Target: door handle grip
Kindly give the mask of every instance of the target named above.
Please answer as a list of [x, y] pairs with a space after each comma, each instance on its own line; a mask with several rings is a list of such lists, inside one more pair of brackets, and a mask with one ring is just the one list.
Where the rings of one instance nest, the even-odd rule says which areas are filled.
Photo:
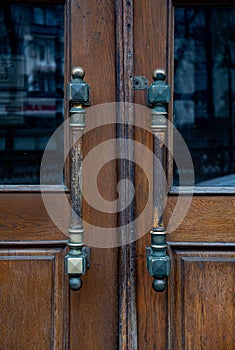
[[170, 98], [170, 86], [165, 82], [166, 74], [164, 70], [160, 69], [156, 69], [153, 73], [153, 78], [154, 82], [148, 87], [147, 92], [148, 103], [152, 109], [151, 110], [152, 119], [151, 128], [153, 135], [153, 151], [154, 155], [153, 166], [153, 211], [154, 215], [153, 222], [153, 227], [150, 232], [151, 236], [151, 243], [150, 247], [147, 247], [147, 269], [150, 275], [154, 278], [152, 286], [153, 286], [154, 290], [159, 292], [165, 290], [166, 286], [166, 277], [168, 277], [170, 272], [170, 259], [167, 254], [166, 233], [163, 222], [163, 211], [165, 203], [164, 203], [166, 192], [165, 183], [158, 161], [163, 169], [165, 168], [165, 147], [167, 128], [167, 109]]
[[77, 66], [72, 68], [72, 79], [67, 86], [67, 96], [70, 107], [70, 122], [71, 146], [70, 159], [71, 163], [70, 168], [71, 178], [70, 182], [71, 192], [71, 222], [68, 231], [69, 240], [68, 245], [69, 251], [65, 258], [65, 270], [69, 277], [69, 285], [72, 290], [79, 290], [82, 286], [81, 276], [86, 273], [88, 256], [88, 250], [84, 246], [84, 228], [82, 218], [82, 163], [83, 159], [82, 148], [82, 137], [85, 126], [85, 119], [86, 111], [83, 106], [89, 106], [89, 86], [83, 79], [85, 75], [85, 70], [81, 67]]

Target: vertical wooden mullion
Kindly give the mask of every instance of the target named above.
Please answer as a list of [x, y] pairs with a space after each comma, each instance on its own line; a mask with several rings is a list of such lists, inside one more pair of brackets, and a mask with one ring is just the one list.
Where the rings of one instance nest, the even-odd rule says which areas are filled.
[[[152, 73], [154, 69], [159, 68], [166, 70], [167, 76], [166, 82], [171, 85], [172, 77], [172, 56], [173, 49], [171, 41], [173, 36], [171, 19], [172, 11], [172, 0], [148, 0], [142, 1], [134, 0], [134, 30], [135, 34], [134, 38], [135, 56], [135, 75], [145, 76], [152, 83]], [[137, 286], [138, 328], [138, 349], [154, 349], [159, 350], [168, 348], [167, 339], [168, 326], [167, 313], [167, 291], [160, 293], [156, 293], [152, 288], [152, 278], [147, 274], [146, 263], [145, 250], [149, 243], [149, 235], [145, 235], [139, 239], [136, 245], [137, 279]], [[136, 206], [138, 213], [141, 209], [141, 201], [144, 197], [147, 184], [142, 176], [136, 172], [136, 183], [141, 183], [142, 192], [138, 193], [138, 202], [136, 202]], [[153, 144], [151, 134], [148, 135], [143, 133], [137, 135], [142, 144], [146, 145], [149, 149], [153, 149]], [[135, 103], [145, 104], [145, 93], [141, 91], [135, 91]], [[166, 159], [169, 174], [171, 174], [170, 164], [170, 160]], [[169, 115], [172, 115], [172, 103], [169, 107]], [[146, 127], [149, 127], [149, 121], [146, 121]]]
[[[118, 263], [119, 271], [119, 288], [118, 292], [119, 298], [119, 335], [118, 337], [119, 349], [126, 349], [131, 350], [137, 349], [136, 293], [135, 242], [131, 244], [120, 246]], [[133, 89], [133, 78], [134, 62], [133, 57], [134, 53], [133, 46], [133, 1], [116, 0], [115, 4], [116, 12], [116, 65], [117, 97], [117, 102], [133, 103], [134, 98]], [[133, 140], [134, 136], [134, 126], [129, 123], [134, 123], [134, 116], [130, 107], [130, 109], [120, 105], [117, 109], [117, 144], [118, 146], [117, 153], [129, 160], [133, 158], [134, 150], [130, 143], [128, 149], [123, 149], [122, 142], [118, 143], [118, 139], [123, 138], [129, 140]], [[118, 182], [122, 179], [127, 179], [134, 184], [134, 166], [132, 162], [121, 159], [117, 161]], [[118, 225], [121, 233], [121, 227], [130, 222], [130, 230], [136, 232], [133, 224], [134, 218], [134, 206], [133, 203], [125, 210], [118, 213]], [[127, 186], [124, 191], [127, 199], [130, 194]]]

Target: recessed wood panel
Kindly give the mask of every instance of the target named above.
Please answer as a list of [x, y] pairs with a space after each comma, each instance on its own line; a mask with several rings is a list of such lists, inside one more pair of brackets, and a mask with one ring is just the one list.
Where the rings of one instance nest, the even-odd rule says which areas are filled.
[[[235, 196], [194, 196], [191, 205], [186, 216], [184, 216], [184, 208], [182, 207], [178, 212], [176, 219], [182, 221], [175, 231], [168, 235], [168, 241], [180, 241], [199, 242], [203, 241], [208, 242], [233, 242], [235, 237]], [[177, 200], [177, 196], [172, 196], [168, 198], [165, 215], [165, 222], [168, 223], [175, 208]]]
[[64, 277], [63, 261], [64, 253], [63, 249], [58, 248], [51, 250], [35, 250], [31, 249], [25, 250], [0, 250], [0, 257], [0, 320], [0, 348], [8, 350], [15, 349], [33, 349], [37, 350], [60, 349], [64, 348], [65, 339], [64, 338], [64, 321], [66, 317], [65, 303], [66, 299], [65, 291], [63, 287]]
[[169, 341], [170, 345], [170, 349], [190, 349], [194, 350], [205, 349], [234, 349], [234, 312], [235, 258], [235, 253], [231, 251], [226, 252], [224, 251], [181, 251], [175, 250], [172, 254], [172, 273], [170, 279], [170, 336]]
[[[52, 222], [46, 210], [40, 193], [1, 193], [0, 198], [0, 237], [1, 241], [10, 241], [12, 242], [17, 241], [56, 240], [62, 240], [66, 241], [68, 239]], [[69, 214], [64, 207], [63, 212], [57, 210], [57, 217], [63, 217], [66, 226], [66, 220], [69, 227]], [[56, 211], [56, 192], [55, 195], [55, 213]]]

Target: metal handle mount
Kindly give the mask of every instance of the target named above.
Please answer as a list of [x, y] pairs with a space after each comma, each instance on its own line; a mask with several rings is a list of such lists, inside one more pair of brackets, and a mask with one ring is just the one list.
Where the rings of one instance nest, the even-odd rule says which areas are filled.
[[152, 109], [151, 111], [152, 119], [151, 128], [153, 135], [153, 150], [154, 154], [153, 167], [153, 200], [154, 212], [153, 227], [150, 232], [151, 236], [151, 246], [147, 248], [147, 269], [149, 273], [154, 279], [152, 284], [155, 291], [159, 292], [165, 290], [166, 286], [166, 277], [169, 276], [170, 270], [170, 261], [169, 257], [166, 253], [167, 246], [166, 241], [166, 231], [163, 224], [163, 218], [164, 202], [166, 191], [166, 185], [159, 166], [158, 161], [163, 169], [165, 168], [165, 147], [167, 127], [167, 106], [170, 100], [170, 86], [165, 82], [166, 74], [164, 70], [160, 69], [156, 69], [153, 73], [153, 78], [154, 82], [148, 87], [147, 92], [148, 101]]
[[79, 290], [82, 286], [81, 276], [85, 274], [87, 267], [87, 250], [84, 246], [84, 229], [82, 219], [82, 162], [83, 158], [82, 151], [82, 137], [85, 126], [85, 118], [86, 112], [83, 106], [89, 105], [89, 86], [83, 79], [85, 75], [85, 72], [83, 68], [78, 66], [72, 68], [72, 81], [68, 83], [67, 90], [67, 95], [70, 106], [70, 119], [71, 141], [71, 208], [71, 223], [68, 230], [69, 240], [68, 244], [69, 248], [69, 251], [65, 258], [65, 270], [69, 277], [69, 285], [72, 290]]

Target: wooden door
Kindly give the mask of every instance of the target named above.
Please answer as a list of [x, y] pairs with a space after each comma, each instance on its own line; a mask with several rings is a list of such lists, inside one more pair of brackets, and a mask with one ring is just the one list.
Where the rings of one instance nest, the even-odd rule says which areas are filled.
[[[58, 1], [26, 1], [22, 3], [18, 1], [3, 1], [0, 6], [1, 12], [0, 22], [2, 35], [0, 59], [1, 63], [1, 139], [0, 252], [0, 296], [1, 300], [0, 313], [0, 348], [8, 350], [47, 349], [115, 349], [117, 341], [118, 295], [117, 278], [117, 249], [93, 249], [91, 254], [93, 262], [83, 281], [83, 289], [79, 292], [70, 291], [68, 287], [68, 279], [65, 273], [64, 260], [67, 250], [68, 237], [58, 229], [51, 219], [45, 208], [40, 191], [39, 169], [43, 151], [50, 136], [62, 121], [62, 116], [69, 118], [69, 107], [67, 101], [63, 112], [64, 88], [71, 79], [72, 66], [82, 65], [86, 71], [85, 79], [91, 86], [91, 105], [114, 101], [116, 97], [115, 76], [115, 44], [114, 5], [112, 1]], [[64, 175], [64, 181], [61, 177], [45, 189], [55, 196], [62, 191], [69, 194], [69, 164]], [[114, 191], [115, 175], [112, 165], [101, 174], [101, 180], [111, 173], [109, 184], [103, 184], [103, 191], [110, 197]], [[114, 128], [94, 130], [89, 140], [99, 142], [108, 135], [115, 135]], [[86, 217], [100, 225], [103, 219], [96, 212], [85, 209]], [[56, 215], [69, 219], [70, 212], [57, 211]], [[92, 146], [92, 142], [84, 143], [84, 152]], [[64, 138], [67, 146], [70, 134], [65, 131]], [[105, 221], [110, 225], [116, 218], [112, 216]], [[53, 179], [53, 170], [49, 169]], [[58, 146], [63, 150], [63, 143]], [[21, 111], [18, 115], [16, 109]]]
[[[4, 113], [0, 114], [1, 136], [0, 150], [3, 162], [1, 166], [0, 227], [0, 318], [1, 326], [0, 345], [1, 349], [124, 349], [234, 349], [233, 310], [234, 267], [234, 200], [232, 187], [198, 188], [194, 194], [190, 209], [179, 227], [168, 235], [168, 253], [171, 259], [171, 273], [166, 291], [157, 294], [152, 288], [152, 278], [147, 274], [145, 252], [150, 240], [148, 233], [136, 242], [116, 248], [103, 249], [92, 247], [90, 267], [83, 279], [83, 288], [76, 292], [69, 290], [64, 266], [68, 237], [57, 228], [46, 211], [40, 191], [38, 178], [31, 183], [33, 171], [41, 165], [34, 158], [41, 159], [43, 148], [24, 148], [24, 138], [28, 137], [29, 143], [46, 145], [39, 139], [44, 137], [43, 132], [50, 133], [62, 122], [62, 102], [66, 85], [71, 79], [72, 66], [82, 65], [86, 71], [85, 79], [91, 87], [90, 99], [92, 106], [113, 102], [125, 102], [146, 105], [145, 92], [133, 90], [134, 76], [146, 76], [151, 83], [153, 68], [164, 68], [167, 73], [167, 82], [171, 85], [173, 97], [174, 78], [174, 12], [177, 7], [189, 7], [208, 4], [217, 9], [221, 2], [155, 0], [131, 1], [92, 0], [40, 1], [26, 0], [24, 9], [19, 1], [4, 0], [1, 9], [1, 30], [5, 39], [0, 42], [1, 72], [0, 76], [1, 94], [0, 107], [4, 106]], [[85, 220], [99, 227], [118, 227], [132, 221], [143, 209], [148, 188], [145, 175], [130, 163], [117, 160], [107, 163], [99, 175], [99, 189], [105, 199], [113, 201], [117, 198], [116, 183], [125, 176], [134, 183], [137, 191], [135, 201], [124, 213], [102, 213], [85, 203], [83, 209]], [[148, 148], [152, 149], [152, 136], [130, 126], [125, 118], [131, 117], [129, 113], [119, 115], [116, 123], [126, 125], [121, 128], [113, 124], [92, 130], [84, 139], [84, 155], [107, 139], [134, 137]], [[65, 191], [69, 197], [70, 173], [68, 164], [65, 170], [64, 179], [47, 188], [53, 195]], [[165, 211], [165, 226], [169, 222], [177, 199], [177, 188], [171, 188]], [[43, 48], [54, 36], [53, 50], [46, 53], [54, 62], [48, 69], [53, 77], [53, 86], [45, 73], [46, 54]], [[32, 59], [25, 67], [34, 71], [34, 77], [31, 81], [22, 67], [26, 54]], [[212, 101], [211, 89], [197, 93], [207, 95], [199, 101]], [[233, 74], [231, 70], [227, 75], [226, 86], [233, 85]], [[168, 108], [169, 118], [173, 120], [173, 98]], [[64, 118], [69, 118], [69, 105], [65, 99]], [[215, 97], [207, 108], [218, 111]], [[170, 182], [172, 175], [172, 162], [169, 157], [168, 177]], [[68, 220], [70, 214], [58, 210], [57, 215]], [[226, 102], [231, 106], [233, 95], [230, 89]], [[230, 117], [228, 136], [233, 140], [231, 129], [233, 121]], [[66, 129], [64, 136], [66, 148], [69, 140], [69, 133]], [[227, 44], [226, 59], [233, 57], [233, 51], [229, 51]], [[20, 180], [16, 181], [19, 169], [23, 169]], [[225, 1], [222, 6], [233, 5], [233, 1]], [[27, 119], [31, 122], [32, 130], [27, 127]], [[199, 21], [197, 35], [201, 37]], [[53, 66], [59, 67], [55, 76]], [[134, 151], [131, 147], [128, 151], [130, 156]], [[207, 138], [205, 127], [202, 136]], [[185, 196], [192, 194], [185, 189]], [[191, 13], [191, 21], [197, 17]], [[189, 46], [186, 42], [182, 52]], [[8, 83], [4, 73], [8, 72]], [[146, 118], [146, 126], [151, 121]], [[211, 72], [208, 79], [214, 78]], [[212, 128], [215, 135], [219, 132]]]
[[[225, 13], [234, 13], [233, 1], [169, 1], [161, 0], [156, 1], [135, 2], [135, 71], [151, 79], [149, 68], [162, 68], [167, 70], [167, 80], [172, 90], [172, 99], [169, 109], [169, 115], [185, 139], [193, 157], [196, 184], [194, 189], [186, 187], [182, 188], [186, 199], [193, 193], [191, 205], [187, 214], [179, 226], [172, 232], [168, 234], [168, 251], [171, 261], [171, 270], [167, 290], [157, 295], [151, 287], [152, 279], [144, 273], [145, 269], [144, 247], [149, 244], [147, 236], [137, 242], [137, 283], [138, 343], [139, 349], [234, 349], [234, 215], [234, 188], [226, 182], [230, 176], [226, 166], [233, 172], [234, 159], [231, 151], [231, 157], [224, 154], [235, 147], [232, 138], [230, 145], [225, 139], [229, 132], [229, 121], [232, 117], [229, 95], [233, 95], [233, 84], [230, 77], [232, 41], [230, 22], [225, 25], [225, 21], [220, 22]], [[178, 186], [172, 186], [165, 209], [165, 225], [167, 226], [176, 205], [176, 201], [180, 195]], [[168, 164], [169, 182], [173, 185], [171, 164]], [[227, 96], [226, 103], [222, 102], [225, 89]], [[221, 157], [225, 162], [219, 165], [217, 157]], [[219, 78], [221, 88], [214, 88]], [[221, 34], [216, 33], [214, 19]], [[211, 175], [204, 175], [210, 166]], [[219, 62], [218, 56], [227, 58]], [[141, 102], [143, 97], [139, 96], [135, 99]], [[207, 81], [202, 81], [207, 73]], [[203, 119], [206, 113], [209, 120]], [[220, 146], [216, 151], [218, 139]], [[227, 151], [221, 155], [222, 148]], [[150, 138], [146, 143], [152, 143]]]

